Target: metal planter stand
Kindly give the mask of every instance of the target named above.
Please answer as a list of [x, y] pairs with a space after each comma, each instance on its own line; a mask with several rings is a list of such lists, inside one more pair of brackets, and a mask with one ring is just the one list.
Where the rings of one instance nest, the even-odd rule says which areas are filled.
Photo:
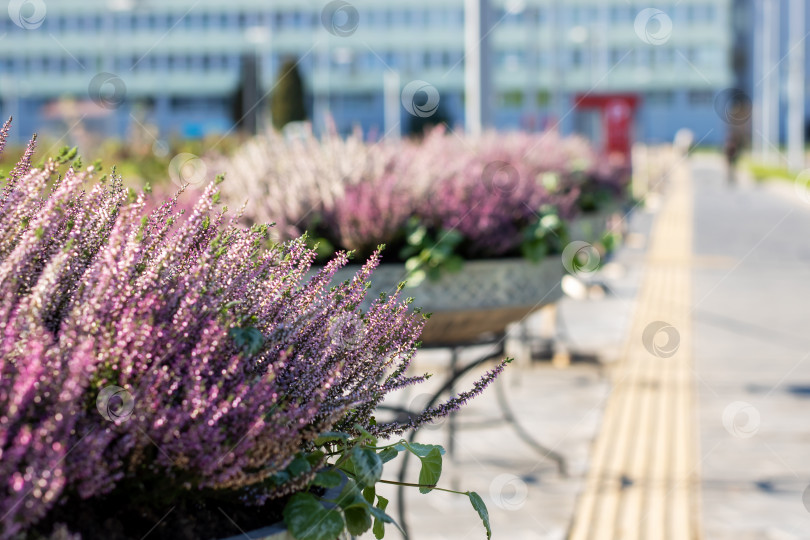
[[[425, 408], [430, 408], [439, 402], [444, 395], [452, 396], [459, 379], [476, 368], [504, 357], [507, 326], [524, 318], [538, 309], [556, 302], [562, 297], [561, 280], [564, 272], [561, 260], [557, 257], [551, 257], [539, 263], [533, 263], [523, 259], [511, 259], [467, 261], [461, 272], [443, 276], [437, 281], [426, 281], [413, 288], [406, 288], [403, 293], [414, 298], [413, 304], [432, 314], [426, 325], [422, 335], [423, 348], [450, 350], [449, 374], [441, 387], [432, 397]], [[495, 384], [501, 417], [500, 426], [504, 419], [522, 440], [542, 456], [554, 462], [560, 474], [566, 475], [566, 462], [561, 455], [538, 442], [519, 424], [500, 385]], [[367, 298], [371, 301], [384, 292], [390, 293], [408, 276], [404, 266], [383, 264], [373, 272]], [[491, 351], [461, 366], [460, 354], [465, 348], [483, 345], [495, 346]], [[459, 427], [455, 415], [448, 416], [448, 457], [452, 458], [455, 449], [454, 436]], [[401, 527], [408, 531], [403, 486], [398, 487], [398, 515]], [[351, 278], [357, 270], [356, 266], [340, 270], [334, 279], [338, 282]], [[407, 418], [422, 412], [382, 406]], [[405, 453], [398, 481], [404, 481], [410, 459]], [[410, 432], [409, 440], [414, 441], [415, 432]]]

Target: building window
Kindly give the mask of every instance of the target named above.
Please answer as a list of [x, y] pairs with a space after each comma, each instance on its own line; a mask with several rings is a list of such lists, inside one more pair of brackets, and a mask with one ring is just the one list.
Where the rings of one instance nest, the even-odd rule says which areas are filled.
[[583, 63], [583, 57], [584, 55], [582, 49], [576, 48], [571, 51], [571, 64], [574, 68], [578, 68], [582, 67]]
[[652, 91], [647, 93], [644, 97], [645, 103], [652, 105], [670, 105], [674, 104], [675, 96], [673, 91], [667, 91], [663, 90], [661, 91]]
[[686, 6], [685, 11], [686, 9], [686, 20], [691, 23], [694, 22], [696, 14], [696, 6], [690, 4]]
[[650, 64], [651, 51], [648, 49], [639, 49], [636, 51], [635, 64], [638, 67], [648, 67]]
[[508, 51], [500, 54], [499, 65], [504, 68], [510, 70], [518, 70], [524, 64], [524, 60], [523, 55], [521, 51]]
[[654, 51], [654, 64], [661, 66], [671, 65], [674, 60], [674, 49], [667, 47], [657, 47]]
[[500, 95], [500, 101], [502, 106], [515, 108], [523, 106], [524, 97], [523, 93], [518, 90], [505, 92]]
[[709, 105], [713, 103], [714, 99], [714, 93], [710, 90], [693, 90], [688, 92], [688, 100], [691, 105]]
[[539, 25], [545, 25], [548, 21], [548, 9], [541, 7], [536, 8], [536, 20]]
[[443, 51], [441, 54], [441, 64], [443, 68], [448, 68], [452, 66], [451, 53], [448, 51]]

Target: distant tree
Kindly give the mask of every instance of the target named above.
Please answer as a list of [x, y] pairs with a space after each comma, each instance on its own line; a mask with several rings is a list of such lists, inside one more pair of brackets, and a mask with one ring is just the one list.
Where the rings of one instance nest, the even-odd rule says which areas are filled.
[[307, 116], [305, 107], [303, 83], [297, 66], [297, 62], [293, 60], [286, 60], [281, 67], [277, 79], [276, 87], [272, 94], [271, 101], [271, 112], [274, 126], [279, 130], [290, 122], [306, 120]]
[[256, 56], [252, 54], [245, 54], [241, 59], [241, 66], [239, 80], [231, 98], [231, 115], [235, 125], [240, 130], [255, 135], [258, 124], [258, 118], [262, 109], [259, 82], [258, 64]]

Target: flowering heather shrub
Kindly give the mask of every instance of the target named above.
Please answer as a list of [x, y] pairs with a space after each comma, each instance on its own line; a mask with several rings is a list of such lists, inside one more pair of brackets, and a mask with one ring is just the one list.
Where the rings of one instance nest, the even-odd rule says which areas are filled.
[[380, 177], [393, 157], [393, 148], [366, 145], [359, 133], [344, 139], [336, 135], [329, 135], [320, 140], [311, 135], [293, 140], [286, 139], [276, 132], [269, 131], [246, 143], [233, 158], [219, 165], [229, 173], [229, 182], [222, 187], [225, 198], [238, 204], [247, 203], [245, 215], [254, 222], [276, 222], [276, 227], [272, 233], [283, 239], [296, 238], [315, 224], [324, 211], [332, 209], [336, 201], [342, 197], [346, 186], [352, 186], [366, 179]]
[[[34, 142], [8, 178], [0, 196], [0, 530], [0, 538], [10, 538], [41, 520], [58, 504], [122, 491], [129, 502], [147, 504], [164, 496], [203, 497], [222, 492], [252, 505], [302, 489], [314, 478], [314, 468], [298, 475], [279, 476], [301, 450], [312, 450], [315, 437], [328, 430], [385, 437], [419, 425], [454, 410], [485, 387], [502, 368], [502, 364], [469, 390], [405, 423], [376, 424], [371, 414], [386, 394], [424, 379], [405, 375], [425, 319], [396, 294], [376, 300], [365, 313], [359, 310], [369, 277], [380, 258], [375, 252], [354, 279], [329, 289], [331, 277], [348, 259], [339, 252], [315, 277], [305, 278], [316, 255], [299, 239], [267, 247], [268, 226], [256, 225], [246, 230], [217, 208], [219, 178], [207, 187], [189, 215], [178, 221], [175, 198], [145, 212], [146, 196], [126, 190], [117, 174], [98, 178], [98, 167], [72, 168], [69, 155], [45, 163], [43, 170], [29, 168]], [[8, 130], [8, 122], [0, 133], [0, 150]]]
[[351, 249], [367, 256], [380, 243], [386, 243], [395, 257], [405, 241], [411, 218], [416, 217], [420, 223], [434, 231], [458, 230], [464, 238], [458, 245], [459, 254], [467, 258], [507, 256], [519, 254], [523, 231], [551, 212], [569, 220], [579, 211], [598, 208], [600, 196], [620, 197], [625, 182], [609, 164], [600, 161], [587, 142], [579, 137], [561, 137], [556, 133], [488, 133], [478, 138], [446, 133], [439, 127], [420, 140], [367, 144], [357, 134], [344, 140], [331, 134], [320, 141], [311, 136], [303, 140], [285, 141], [277, 134], [268, 134], [252, 141], [224, 167], [239, 177], [225, 195], [236, 202], [250, 194], [254, 199], [254, 207], [248, 207], [247, 214], [261, 220], [269, 208], [271, 214], [284, 217], [279, 233], [294, 236], [306, 231], [325, 241], [327, 254], [337, 249]]

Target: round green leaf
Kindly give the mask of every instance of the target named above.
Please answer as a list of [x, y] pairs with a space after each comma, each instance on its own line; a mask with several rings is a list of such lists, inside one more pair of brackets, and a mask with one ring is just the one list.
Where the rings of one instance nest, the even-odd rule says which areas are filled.
[[353, 506], [344, 510], [347, 528], [351, 535], [358, 536], [371, 529], [372, 525], [371, 515], [367, 507], [361, 506]]
[[350, 460], [353, 466], [357, 481], [360, 485], [365, 486], [373, 485], [380, 480], [383, 470], [383, 462], [374, 450], [356, 445], [352, 450]]
[[342, 517], [338, 511], [325, 508], [315, 497], [307, 493], [298, 493], [291, 498], [283, 511], [284, 521], [293, 537], [297, 540], [334, 540], [344, 530], [345, 524]]

